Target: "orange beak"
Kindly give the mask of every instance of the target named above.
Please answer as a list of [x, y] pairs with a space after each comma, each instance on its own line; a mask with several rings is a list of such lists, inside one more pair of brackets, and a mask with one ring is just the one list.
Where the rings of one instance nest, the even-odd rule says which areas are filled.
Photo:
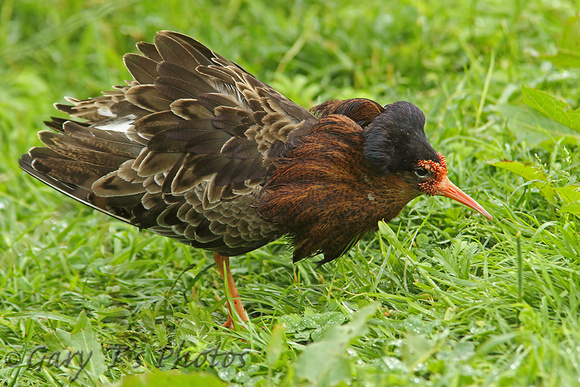
[[439, 195], [451, 198], [473, 209], [490, 220], [494, 219], [482, 206], [456, 186], [445, 176], [438, 185], [437, 188], [437, 195]]

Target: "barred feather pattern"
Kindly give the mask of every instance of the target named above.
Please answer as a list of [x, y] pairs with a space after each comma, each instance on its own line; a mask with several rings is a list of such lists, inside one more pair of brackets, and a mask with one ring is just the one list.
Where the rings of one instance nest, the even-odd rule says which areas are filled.
[[84, 100], [68, 98], [70, 105], [57, 103], [56, 108], [70, 115], [70, 120], [55, 118], [45, 124], [55, 131], [41, 131], [39, 136], [45, 147], [32, 148], [19, 162], [24, 170], [45, 183], [89, 206], [132, 224], [197, 247], [201, 247], [227, 256], [246, 253], [282, 235], [279, 226], [261, 218], [255, 210], [272, 162], [294, 146], [319, 121], [316, 117], [255, 78], [236, 64], [213, 52], [192, 38], [174, 32], [162, 31], [155, 37], [154, 44], [138, 43], [140, 54], [126, 54], [123, 61], [134, 79], [98, 97]]

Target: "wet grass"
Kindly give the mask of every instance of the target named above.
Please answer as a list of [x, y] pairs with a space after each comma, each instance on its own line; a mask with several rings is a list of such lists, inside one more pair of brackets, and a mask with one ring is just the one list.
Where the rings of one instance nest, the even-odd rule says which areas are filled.
[[[167, 1], [163, 2], [113, 1], [2, 1], [0, 11], [0, 378], [7, 385], [103, 385], [129, 382], [126, 375], [148, 375], [154, 383], [211, 383], [216, 379], [246, 385], [495, 385], [580, 385], [579, 219], [546, 199], [532, 183], [487, 162], [508, 159], [539, 166], [556, 185], [577, 184], [580, 159], [577, 136], [560, 137], [566, 131], [524, 107], [521, 84], [549, 91], [577, 107], [580, 96], [578, 68], [558, 68], [539, 56], [554, 53], [564, 20], [575, 13], [573, 3], [532, 1], [437, 2], [325, 2]], [[482, 204], [496, 218], [490, 222], [445, 198], [418, 198], [380, 233], [369, 234], [344, 257], [315, 271], [313, 262], [291, 263], [291, 251], [283, 239], [233, 260], [233, 272], [252, 322], [244, 331], [230, 332], [218, 326], [225, 319], [219, 274], [214, 270], [202, 271], [212, 262], [211, 255], [131, 227], [83, 207], [24, 175], [17, 167], [18, 156], [39, 143], [35, 134], [63, 96], [90, 97], [130, 77], [120, 61], [123, 52], [134, 52], [135, 41], [150, 40], [159, 29], [172, 29], [192, 35], [306, 108], [329, 98], [369, 97], [383, 104], [404, 99], [421, 106], [427, 117], [426, 133], [435, 148], [447, 156], [451, 179]], [[196, 267], [181, 275], [190, 263]]]

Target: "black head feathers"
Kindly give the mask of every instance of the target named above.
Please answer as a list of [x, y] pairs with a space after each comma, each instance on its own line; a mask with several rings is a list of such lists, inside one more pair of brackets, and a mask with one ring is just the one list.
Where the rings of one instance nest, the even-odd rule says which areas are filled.
[[425, 117], [423, 113], [417, 106], [405, 101], [400, 101], [385, 106], [385, 111], [376, 117], [373, 121], [364, 131], [364, 157], [376, 173], [382, 175], [412, 169], [419, 160], [431, 160], [436, 162], [440, 161], [436, 152], [429, 143], [424, 133]]

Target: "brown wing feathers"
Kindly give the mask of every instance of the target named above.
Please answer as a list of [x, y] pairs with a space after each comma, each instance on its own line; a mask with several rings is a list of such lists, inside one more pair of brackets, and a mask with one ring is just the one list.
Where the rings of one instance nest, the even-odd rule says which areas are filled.
[[280, 232], [275, 225], [261, 219], [254, 210], [270, 159], [280, 156], [295, 138], [308, 133], [317, 120], [314, 116], [253, 77], [235, 64], [214, 53], [198, 42], [181, 34], [164, 31], [155, 36], [155, 44], [139, 43], [138, 48], [142, 55], [126, 54], [124, 61], [134, 80], [99, 97], [85, 100], [67, 99], [72, 105], [55, 105], [58, 109], [71, 115], [77, 122], [55, 118], [46, 125], [58, 132], [41, 132], [40, 139], [47, 147], [34, 148], [19, 161], [23, 169], [45, 183], [82, 202], [118, 218], [197, 247], [203, 247], [227, 255], [239, 254], [256, 248], [279, 236]]
[[[277, 197], [272, 189], [288, 190], [280, 175], [290, 164], [275, 172], [276, 168], [300, 148], [315, 161], [319, 151], [310, 145], [314, 139], [320, 137], [321, 145], [329, 143], [340, 145], [335, 139], [345, 127], [355, 134], [385, 110], [378, 103], [365, 99], [326, 102], [311, 109], [318, 118], [258, 80], [234, 63], [220, 56], [193, 39], [177, 33], [162, 31], [154, 38], [154, 44], [138, 43], [140, 54], [126, 54], [123, 61], [134, 79], [98, 97], [84, 100], [66, 98], [71, 105], [56, 104], [57, 109], [69, 114], [74, 120], [55, 118], [45, 124], [53, 130], [40, 132], [39, 136], [45, 147], [34, 148], [20, 159], [21, 167], [36, 178], [83, 203], [124, 221], [194, 246], [216, 251], [223, 255], [234, 255], [253, 250], [287, 232], [293, 233], [297, 244], [296, 259], [324, 250], [327, 261], [341, 254], [353, 237], [338, 241], [317, 238], [316, 228], [325, 214], [331, 218], [337, 214], [326, 212], [305, 223], [295, 223], [307, 215], [310, 202], [321, 198], [298, 187], [289, 198], [303, 198], [304, 202], [290, 202], [290, 208], [282, 211], [288, 219], [278, 223], [270, 216], [259, 217], [256, 207], [265, 215], [271, 203], [264, 199]], [[310, 170], [297, 160], [293, 171], [296, 179]], [[320, 163], [312, 165], [313, 175], [321, 175], [318, 169], [328, 162], [320, 151]], [[276, 176], [278, 183], [266, 185], [269, 193], [264, 196], [263, 187], [269, 176]], [[328, 138], [321, 135], [321, 128], [336, 133]], [[309, 134], [316, 124], [315, 137], [302, 137]], [[279, 216], [282, 205], [273, 210]], [[340, 119], [337, 114], [353, 119]], [[270, 162], [277, 159], [276, 167]]]

